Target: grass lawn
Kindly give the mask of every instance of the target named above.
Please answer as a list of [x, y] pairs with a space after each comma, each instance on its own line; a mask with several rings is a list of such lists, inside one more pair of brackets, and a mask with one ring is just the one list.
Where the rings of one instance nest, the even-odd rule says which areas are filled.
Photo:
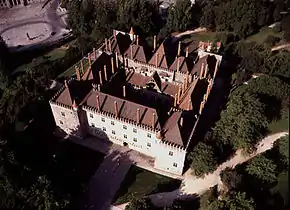
[[64, 47], [60, 47], [55, 49], [41, 56], [34, 58], [31, 63], [24, 64], [15, 69], [13, 73], [24, 71], [28, 68], [31, 68], [39, 65], [47, 61], [53, 61], [61, 58], [65, 56], [66, 50], [66, 48]]
[[140, 197], [154, 193], [171, 191], [176, 189], [180, 186], [181, 182], [180, 180], [173, 179], [142, 169], [135, 166], [132, 166], [130, 169], [121, 185], [120, 189], [117, 192], [113, 201], [115, 205], [121, 204], [129, 201], [132, 196], [136, 197]]
[[[56, 78], [66, 77], [70, 77], [74, 75], [75, 73], [75, 66], [78, 66], [81, 71], [81, 61], [79, 61], [74, 65], [72, 66], [64, 72], [57, 76], [59, 77]], [[89, 63], [87, 58], [83, 58], [82, 61], [83, 61], [83, 65], [86, 72], [87, 67], [88, 69]]]
[[246, 40], [246, 42], [255, 42], [259, 44], [263, 44], [268, 36], [270, 35], [281, 38], [283, 37], [283, 32], [275, 33], [272, 28], [267, 27], [263, 27], [265, 28], [259, 29], [261, 30], [257, 33], [253, 35], [248, 37]]
[[195, 33], [190, 35], [186, 35], [182, 37], [182, 41], [185, 43], [188, 43], [192, 41], [211, 41], [215, 39], [217, 33], [215, 32], [201, 32], [199, 33]]

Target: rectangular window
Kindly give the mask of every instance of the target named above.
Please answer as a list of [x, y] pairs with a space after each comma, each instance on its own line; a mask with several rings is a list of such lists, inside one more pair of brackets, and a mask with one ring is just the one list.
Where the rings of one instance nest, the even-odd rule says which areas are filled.
[[126, 125], [125, 125], [123, 125], [123, 129], [125, 129], [126, 131], [127, 127]]
[[111, 121], [111, 125], [114, 125], [114, 121]]
[[136, 133], [137, 133], [137, 129], [135, 128], [133, 128], [133, 132]]
[[133, 138], [133, 141], [136, 142], [137, 142], [137, 138]]
[[115, 131], [113, 130], [112, 129], [112, 134], [116, 135], [115, 134]]
[[127, 139], [127, 135], [125, 134], [124, 133], [124, 138]]
[[177, 167], [177, 163], [173, 163], [173, 166], [176, 167]]
[[90, 114], [90, 118], [93, 118], [93, 114]]
[[149, 138], [151, 138], [151, 134], [148, 133], [147, 136]]
[[90, 125], [93, 127], [95, 127], [95, 124], [93, 123]]
[[65, 113], [63, 112], [60, 113], [62, 114], [60, 115], [65, 116]]
[[169, 156], [173, 156], [173, 152], [171, 151], [169, 151]]
[[63, 122], [61, 121], [58, 122], [62, 125], [63, 125]]
[[151, 143], [147, 143], [147, 146], [150, 147], [151, 147]]
[[101, 121], [104, 122], [105, 122], [105, 118], [101, 118]]
[[106, 131], [106, 128], [104, 126], [102, 130], [105, 131]]

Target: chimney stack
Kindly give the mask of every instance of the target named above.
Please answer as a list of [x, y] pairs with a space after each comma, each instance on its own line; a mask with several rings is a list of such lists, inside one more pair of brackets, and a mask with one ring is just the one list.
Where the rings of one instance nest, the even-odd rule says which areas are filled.
[[199, 114], [201, 114], [203, 109], [204, 102], [202, 101], [200, 105]]
[[202, 63], [200, 74], [200, 79], [204, 78], [203, 77], [204, 67], [204, 63]]
[[178, 51], [177, 55], [179, 58], [181, 51], [181, 41], [179, 41], [178, 46]]
[[99, 95], [97, 95], [96, 98], [97, 102], [96, 100], [97, 104], [97, 108], [100, 113], [100, 104]]
[[137, 47], [139, 44], [139, 35], [137, 35], [136, 42]]
[[186, 79], [185, 83], [186, 89], [188, 87], [189, 83], [189, 72], [187, 70], [186, 75]]
[[100, 91], [100, 84], [98, 84], [97, 87], [98, 91]]
[[83, 75], [84, 73], [84, 67], [82, 59], [81, 59], [80, 63], [81, 61], [81, 69]]
[[102, 80], [102, 71], [99, 71], [99, 76], [101, 86], [103, 81]]
[[115, 58], [111, 57], [111, 62], [112, 70], [112, 74], [114, 74], [114, 59]]
[[112, 50], [111, 41], [112, 40], [108, 39], [109, 47], [109, 52], [113, 53], [112, 52]]
[[191, 99], [188, 100], [188, 105], [187, 109], [190, 110], [191, 108]]
[[123, 89], [123, 96], [125, 99], [126, 95], [126, 86], [124, 84]]
[[155, 121], [156, 115], [157, 114], [153, 113], [152, 120], [152, 124], [153, 130], [155, 127]]
[[180, 57], [177, 57], [177, 70], [179, 73], [180, 69]]
[[216, 62], [215, 69], [214, 73], [213, 78], [215, 78], [218, 68], [219, 63], [218, 59]]
[[113, 29], [113, 34], [115, 40], [116, 38], [116, 31], [117, 30]]
[[157, 45], [156, 34], [154, 37], [154, 52], [156, 49]]
[[76, 65], [75, 67], [77, 79], [79, 82], [81, 79], [80, 72], [78, 67]]
[[208, 64], [206, 64], [205, 69], [205, 70], [203, 78], [206, 78], [208, 71]]
[[105, 81], [107, 81], [108, 80], [107, 75], [107, 67], [108, 66], [104, 65], [104, 71]]
[[175, 94], [174, 99], [174, 107], [178, 106], [177, 105], [177, 100], [178, 94]]
[[137, 124], [141, 123], [140, 122], [140, 110], [141, 109], [137, 108]]
[[77, 111], [78, 107], [75, 100], [74, 100], [72, 105], [73, 109], [73, 110]]
[[180, 127], [183, 127], [183, 117], [181, 117], [180, 120]]
[[115, 53], [116, 59], [116, 67], [118, 70], [118, 52], [116, 50], [116, 55]]
[[186, 56], [184, 57], [188, 57], [189, 50], [187, 46], [186, 48]]
[[114, 101], [114, 106], [116, 118], [118, 118], [118, 105], [116, 101]]
[[64, 84], [67, 89], [68, 87], [68, 85], [67, 80], [64, 80]]

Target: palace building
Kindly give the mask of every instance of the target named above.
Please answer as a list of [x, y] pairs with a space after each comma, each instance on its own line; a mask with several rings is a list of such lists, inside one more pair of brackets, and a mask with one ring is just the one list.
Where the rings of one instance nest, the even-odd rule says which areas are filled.
[[212, 51], [218, 51], [220, 44], [206, 43], [200, 42], [195, 49], [183, 48], [182, 43], [169, 38], [158, 44], [155, 36], [153, 50], [132, 30], [128, 33], [114, 30], [112, 37], [106, 39], [102, 45], [88, 54], [88, 66], [85, 70], [83, 62], [80, 67], [75, 67], [76, 72], [75, 77], [67, 80], [63, 86], [50, 101], [50, 104], [57, 127], [67, 134], [84, 139], [88, 136], [94, 136], [103, 141], [107, 141], [124, 146], [154, 158], [154, 168], [179, 175], [183, 173], [185, 157], [197, 123], [211, 91], [222, 57]]

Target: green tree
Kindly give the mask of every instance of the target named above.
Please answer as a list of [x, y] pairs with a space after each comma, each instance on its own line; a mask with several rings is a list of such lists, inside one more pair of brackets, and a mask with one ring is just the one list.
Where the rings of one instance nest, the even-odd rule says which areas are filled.
[[134, 27], [135, 31], [136, 32], [141, 35], [148, 36], [148, 35], [157, 34], [157, 33], [161, 27], [161, 24], [158, 10], [159, 6], [159, 2], [148, 0], [118, 0], [117, 16], [118, 28], [119, 26], [122, 30], [129, 31], [130, 27]]
[[279, 151], [280, 161], [284, 164], [288, 166], [289, 166], [289, 135], [285, 135], [287, 136], [284, 136], [277, 140], [274, 145], [278, 150]]
[[175, 5], [173, 7], [169, 8], [169, 14], [167, 20], [167, 26], [170, 30], [171, 31], [183, 31], [187, 29], [191, 26], [192, 23], [193, 13], [190, 0], [177, 0], [175, 3]]
[[246, 193], [244, 192], [232, 192], [234, 193], [230, 193], [230, 195], [224, 196], [226, 197], [222, 200], [225, 202], [224, 207], [225, 205], [225, 209], [232, 210], [254, 210], [255, 208], [255, 204], [253, 199], [251, 198], [247, 198]]
[[125, 210], [149, 210], [154, 209], [154, 207], [149, 198], [146, 197], [142, 198], [137, 198], [133, 197], [130, 201], [128, 205], [126, 206]]
[[263, 182], [270, 183], [274, 182], [277, 180], [276, 173], [276, 167], [275, 163], [271, 160], [267, 158], [263, 155], [259, 155], [251, 160], [249, 164], [247, 165], [246, 169], [247, 173], [255, 177]]
[[220, 175], [221, 179], [221, 180], [225, 186], [226, 186], [228, 190], [238, 189], [240, 184], [241, 184], [242, 178], [241, 174], [239, 174], [236, 170], [229, 168], [227, 168], [223, 170]]
[[189, 158], [191, 161], [191, 167], [193, 170], [195, 175], [197, 176], [201, 176], [208, 173], [212, 172], [216, 169], [217, 163], [214, 153], [214, 151], [212, 147], [202, 142], [199, 142], [194, 148], [192, 152], [190, 153]]

